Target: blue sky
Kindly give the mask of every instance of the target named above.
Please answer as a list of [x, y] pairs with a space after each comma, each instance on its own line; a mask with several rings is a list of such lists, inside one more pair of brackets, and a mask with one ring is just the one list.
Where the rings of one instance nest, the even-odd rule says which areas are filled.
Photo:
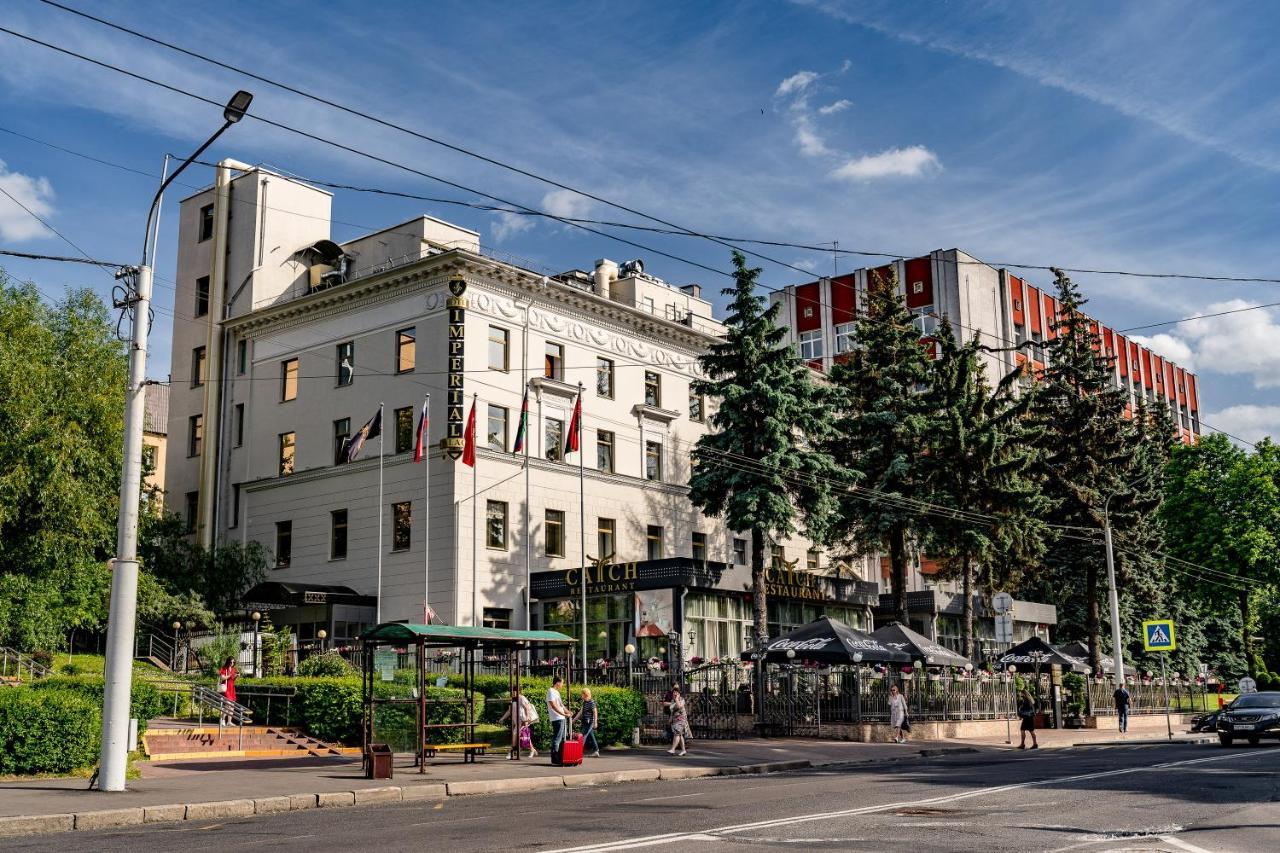
[[[990, 261], [1219, 275], [1280, 277], [1273, 248], [1280, 205], [1280, 62], [1272, 46], [1280, 8], [1233, 3], [801, 3], [326, 3], [96, 3], [95, 13], [697, 229], [723, 234], [910, 254], [957, 246]], [[164, 152], [186, 153], [219, 123], [216, 109], [0, 35], [0, 127], [136, 170], [157, 174]], [[245, 86], [256, 93], [253, 112], [528, 205], [574, 215], [630, 220], [626, 214], [364, 122], [27, 0], [9, 0], [4, 25], [217, 99]], [[78, 158], [0, 130], [0, 184], [96, 258], [135, 263], [154, 179]], [[1268, 309], [1148, 330], [1153, 346], [1201, 373], [1205, 422], [1250, 439], [1280, 434], [1280, 310]], [[645, 257], [649, 270], [676, 284], [697, 281], [715, 292], [721, 275], [558, 225], [460, 208], [340, 192], [335, 197], [335, 239], [345, 239], [424, 212], [481, 230], [483, 242], [552, 271], [588, 265], [597, 257]], [[1119, 328], [1280, 300], [1280, 284], [1233, 284], [1079, 275], [1096, 316]], [[465, 193], [246, 120], [210, 152], [327, 179], [472, 201]], [[171, 204], [162, 230], [151, 375], [166, 374], [175, 240]], [[0, 248], [65, 255], [73, 250], [0, 195]], [[96, 268], [4, 260], [4, 267], [55, 295], [76, 284], [108, 292], [112, 281]], [[725, 248], [695, 239], [631, 234], [640, 243], [719, 269], [728, 267]], [[823, 274], [833, 268], [830, 255], [771, 248], [765, 254]], [[779, 287], [803, 279], [800, 272], [765, 262], [764, 282]], [[209, 182], [208, 170], [192, 169], [182, 180], [193, 186]], [[863, 264], [845, 256], [841, 271]]]

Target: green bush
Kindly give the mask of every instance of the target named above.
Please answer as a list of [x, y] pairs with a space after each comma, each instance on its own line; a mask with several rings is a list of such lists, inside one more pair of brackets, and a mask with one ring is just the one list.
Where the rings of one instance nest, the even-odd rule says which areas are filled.
[[[105, 679], [99, 675], [68, 675], [64, 676], [52, 676], [37, 680], [30, 686], [37, 690], [47, 690], [74, 693], [93, 703], [98, 709], [102, 706], [105, 689]], [[150, 683], [134, 678], [131, 687], [130, 716], [138, 719], [140, 735], [146, 729], [148, 721], [164, 714], [169, 707], [162, 692]]]
[[52, 689], [46, 686], [41, 689], [11, 687], [0, 690], [0, 774], [62, 773], [93, 765], [99, 754], [101, 718], [99, 705], [81, 692], [67, 689]]
[[357, 674], [351, 664], [337, 652], [331, 651], [309, 657], [298, 666], [296, 674], [300, 677], [351, 677]]

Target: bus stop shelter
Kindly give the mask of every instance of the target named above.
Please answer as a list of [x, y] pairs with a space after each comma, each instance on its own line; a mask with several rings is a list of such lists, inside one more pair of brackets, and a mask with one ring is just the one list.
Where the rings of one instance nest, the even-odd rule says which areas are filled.
[[[426, 742], [432, 730], [461, 729], [466, 744], [474, 744], [476, 726], [480, 721], [475, 709], [477, 662], [485, 655], [506, 655], [510, 692], [520, 690], [521, 675], [520, 654], [536, 645], [568, 647], [569, 653], [569, 673], [573, 673], [574, 638], [554, 631], [533, 631], [464, 626], [430, 625], [395, 622], [373, 626], [361, 635], [362, 655], [363, 750], [367, 761], [371, 761], [378, 707], [413, 705], [417, 764], [420, 773], [425, 773], [427, 751], [434, 748]], [[427, 662], [429, 649], [459, 649], [464, 709], [462, 722], [430, 723], [428, 719]], [[416, 688], [412, 699], [378, 697], [375, 686], [381, 666], [378, 652], [389, 648], [398, 659], [401, 647], [412, 657]], [[516, 756], [518, 725], [512, 719], [512, 745]], [[464, 760], [474, 760], [474, 750], [464, 749]]]

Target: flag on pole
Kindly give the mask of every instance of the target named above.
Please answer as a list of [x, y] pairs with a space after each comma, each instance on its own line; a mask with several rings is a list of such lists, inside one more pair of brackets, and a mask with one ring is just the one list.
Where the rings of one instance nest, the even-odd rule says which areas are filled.
[[355, 461], [362, 449], [366, 441], [381, 436], [382, 407], [381, 406], [376, 414], [352, 436], [348, 438], [344, 446], [342, 454], [348, 463]]
[[581, 417], [581, 392], [578, 396], [572, 415], [565, 446], [565, 454], [578, 451], [580, 447]]
[[419, 425], [417, 432], [414, 456], [414, 463], [420, 463], [423, 459], [428, 432], [429, 406], [429, 396], [424, 401], [421, 412]]
[[474, 467], [476, 463], [475, 450], [476, 450], [475, 435], [475, 429], [476, 403], [474, 399], [468, 418], [465, 430], [464, 439], [464, 447], [461, 459], [463, 464]]
[[528, 418], [528, 390], [526, 388], [522, 402], [521, 410], [516, 434], [514, 440], [513, 453], [517, 454], [522, 452], [524, 448]]

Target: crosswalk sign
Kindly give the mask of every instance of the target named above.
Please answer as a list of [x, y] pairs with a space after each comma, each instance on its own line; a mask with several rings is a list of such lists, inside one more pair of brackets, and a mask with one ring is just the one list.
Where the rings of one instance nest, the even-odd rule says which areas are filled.
[[1150, 620], [1142, 622], [1144, 649], [1150, 651], [1168, 652], [1176, 649], [1175, 629], [1172, 620]]

